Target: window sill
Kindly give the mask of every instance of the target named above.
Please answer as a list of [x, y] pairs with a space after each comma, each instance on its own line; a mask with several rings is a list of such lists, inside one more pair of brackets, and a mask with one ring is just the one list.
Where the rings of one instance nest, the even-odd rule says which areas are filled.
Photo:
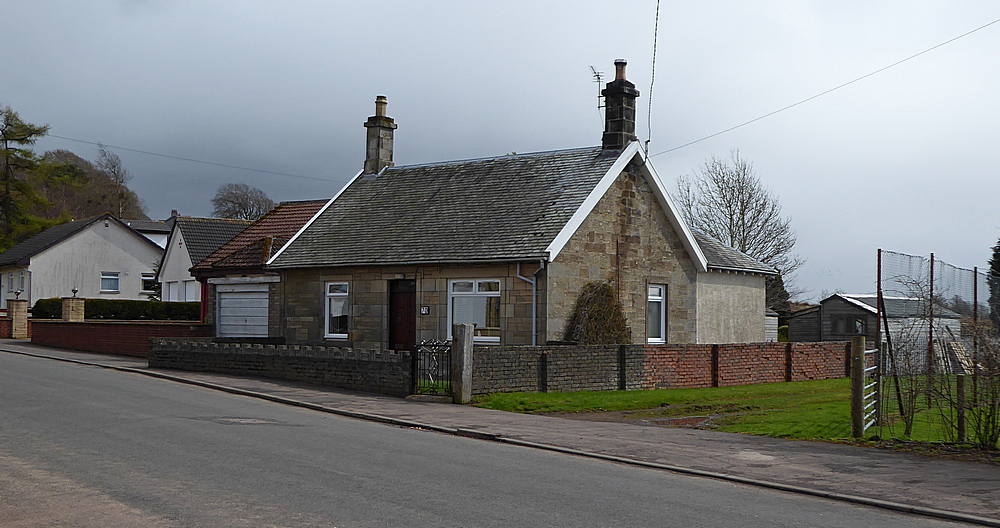
[[100, 290], [99, 293], [102, 294], [120, 294], [120, 290]]
[[324, 335], [323, 337], [324, 339], [333, 340], [348, 340], [349, 336], [346, 334], [333, 334], [329, 335]]
[[648, 339], [646, 344], [666, 344], [666, 341], [662, 339]]

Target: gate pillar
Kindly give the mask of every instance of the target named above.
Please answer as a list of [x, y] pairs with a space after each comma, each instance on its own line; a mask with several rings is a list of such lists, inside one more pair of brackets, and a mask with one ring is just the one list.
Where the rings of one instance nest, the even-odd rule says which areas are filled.
[[475, 326], [471, 323], [453, 324], [451, 358], [451, 384], [454, 403], [465, 404], [471, 402], [472, 396], [473, 331]]

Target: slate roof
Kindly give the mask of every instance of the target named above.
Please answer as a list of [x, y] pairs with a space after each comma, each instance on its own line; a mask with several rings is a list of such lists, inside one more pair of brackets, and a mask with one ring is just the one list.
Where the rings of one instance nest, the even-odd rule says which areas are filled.
[[245, 220], [214, 218], [181, 217], [176, 217], [176, 226], [180, 231], [187, 246], [187, 250], [192, 262], [195, 266], [221, 246], [230, 240], [246, 228], [252, 222]]
[[724, 269], [750, 271], [768, 274], [775, 274], [776, 270], [772, 267], [757, 260], [727, 245], [715, 238], [692, 228], [692, 232], [706, 259], [710, 269]]
[[[899, 297], [883, 297], [887, 318], [898, 318], [921, 317], [925, 316], [926, 303], [922, 299]], [[852, 304], [864, 304], [862, 307], [873, 313], [877, 311], [877, 295], [859, 295], [837, 294], [832, 297], [840, 297], [849, 301], [856, 301]], [[939, 306], [934, 306], [934, 318], [961, 319], [961, 315], [949, 309]]]
[[[617, 160], [622, 151], [602, 150], [600, 146], [388, 168], [379, 174], [357, 177], [320, 216], [280, 253], [271, 266], [275, 268], [509, 260], [547, 257], [546, 249]], [[773, 274], [776, 270], [704, 234], [694, 234], [711, 269], [731, 269]]]
[[283, 202], [192, 267], [192, 271], [207, 271], [238, 268], [260, 267], [326, 204], [327, 200]]
[[15, 245], [0, 255], [0, 266], [21, 265], [26, 264], [31, 257], [52, 246], [70, 237], [105, 216], [101, 215], [87, 219], [68, 222], [47, 229]]
[[481, 261], [544, 257], [546, 248], [617, 159], [619, 151], [603, 151], [599, 146], [574, 149], [388, 168], [377, 176], [359, 176], [314, 223], [284, 249], [271, 267], [291, 267]]

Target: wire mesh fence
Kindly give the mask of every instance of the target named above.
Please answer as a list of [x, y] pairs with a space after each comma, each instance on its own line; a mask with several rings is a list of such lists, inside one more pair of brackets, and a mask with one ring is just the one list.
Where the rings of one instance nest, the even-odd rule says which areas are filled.
[[877, 430], [880, 437], [941, 442], [971, 443], [984, 448], [996, 448], [1000, 433], [1000, 342], [994, 322], [1000, 298], [1000, 278], [978, 269], [961, 267], [937, 259], [934, 255], [920, 256], [879, 249], [877, 305], [878, 335], [882, 379], [880, 410]]

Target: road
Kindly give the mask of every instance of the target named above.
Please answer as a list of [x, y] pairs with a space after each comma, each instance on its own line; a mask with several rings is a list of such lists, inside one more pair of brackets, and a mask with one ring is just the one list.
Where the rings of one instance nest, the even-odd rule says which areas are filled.
[[351, 419], [137, 375], [0, 352], [0, 525], [5, 527], [64, 526], [93, 527], [266, 526], [383, 527], [387, 526], [704, 527], [810, 526], [815, 527], [877, 526], [881, 528], [960, 525], [876, 509], [713, 480]]

